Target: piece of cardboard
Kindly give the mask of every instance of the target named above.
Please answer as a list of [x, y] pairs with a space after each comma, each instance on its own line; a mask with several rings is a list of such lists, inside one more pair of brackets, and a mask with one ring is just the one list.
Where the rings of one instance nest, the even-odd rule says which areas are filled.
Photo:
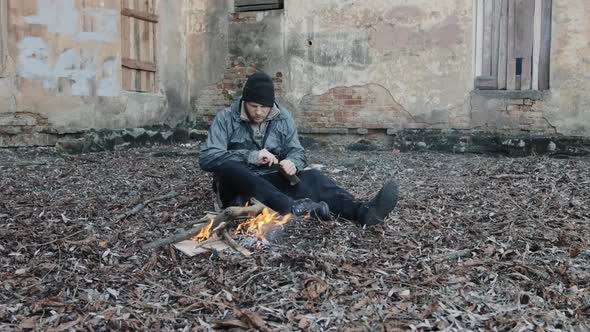
[[191, 240], [187, 240], [179, 242], [174, 244], [174, 247], [185, 254], [190, 257], [213, 250], [221, 251], [230, 248], [222, 239], [208, 239], [207, 241], [201, 242]]

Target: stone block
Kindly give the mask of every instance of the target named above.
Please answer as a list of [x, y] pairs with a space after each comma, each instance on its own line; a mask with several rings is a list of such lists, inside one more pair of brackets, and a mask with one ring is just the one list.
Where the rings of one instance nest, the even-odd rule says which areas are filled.
[[22, 127], [20, 126], [0, 126], [0, 135], [16, 135], [22, 132]]
[[0, 126], [33, 126], [37, 125], [37, 118], [31, 115], [22, 113], [5, 113], [0, 115]]
[[310, 133], [317, 134], [348, 134], [349, 132], [347, 128], [327, 128], [323, 127], [325, 128], [310, 128]]
[[364, 135], [368, 134], [368, 129], [366, 128], [358, 128], [356, 131], [356, 133], [360, 135]]
[[142, 128], [135, 128], [127, 130], [126, 129], [126, 134], [127, 134], [135, 138], [136, 138], [144, 134], [145, 134], [146, 130]]
[[191, 129], [189, 133], [189, 135], [190, 139], [194, 140], [198, 140], [202, 141], [206, 140], [208, 135], [208, 131], [204, 130]]
[[398, 128], [387, 128], [386, 133], [388, 135], [397, 135], [399, 133], [400, 129]]
[[79, 139], [71, 138], [64, 138], [59, 140], [56, 144], [56, 150], [61, 153], [72, 154], [78, 154], [88, 152], [91, 145], [92, 145], [92, 141], [88, 139], [84, 138], [77, 138]]

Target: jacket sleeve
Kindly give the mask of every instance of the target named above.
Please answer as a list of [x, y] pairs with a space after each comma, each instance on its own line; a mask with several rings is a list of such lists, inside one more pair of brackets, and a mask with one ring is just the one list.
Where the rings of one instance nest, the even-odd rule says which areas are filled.
[[289, 116], [287, 120], [286, 150], [286, 158], [292, 161], [295, 165], [298, 171], [302, 171], [306, 166], [306, 162], [305, 151], [300, 142], [298, 136], [297, 129], [294, 122], [293, 118]]
[[220, 166], [229, 161], [235, 161], [244, 163], [255, 162], [254, 155], [258, 151], [242, 150], [228, 150], [229, 140], [233, 130], [229, 116], [224, 110], [216, 115], [209, 129], [206, 143], [202, 145], [199, 155], [199, 164], [202, 170], [213, 172], [218, 170]]

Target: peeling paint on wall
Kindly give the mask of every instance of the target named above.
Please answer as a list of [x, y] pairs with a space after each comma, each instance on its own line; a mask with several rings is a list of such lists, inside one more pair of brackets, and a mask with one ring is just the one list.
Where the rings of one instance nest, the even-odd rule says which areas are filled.
[[[37, 0], [37, 14], [23, 18], [27, 24], [38, 24], [47, 26], [48, 32], [73, 35], [80, 41], [100, 41], [105, 42], [112, 41], [116, 41], [119, 35], [118, 28], [119, 13], [115, 10], [104, 8], [82, 8], [82, 14], [76, 9], [74, 0]], [[91, 24], [93, 31], [85, 31], [80, 22], [87, 19], [92, 20], [94, 24]]]
[[[36, 14], [24, 17], [24, 22], [28, 24], [45, 26], [48, 32], [56, 34], [41, 37], [25, 35], [17, 44], [18, 58], [16, 69], [17, 78], [41, 81], [44, 92], [52, 92], [75, 96], [100, 96], [111, 97], [120, 95], [121, 91], [120, 76], [120, 62], [113, 57], [104, 58], [104, 53], [114, 48], [113, 42], [119, 42], [119, 23], [120, 15], [118, 11], [110, 8], [101, 8], [89, 7], [77, 8], [75, 0], [37, 0]], [[79, 45], [78, 42], [96, 42], [90, 46], [86, 44]]]
[[356, 69], [363, 69], [372, 63], [369, 51], [369, 37], [366, 31], [358, 30], [353, 30], [346, 32], [338, 32], [306, 34], [294, 33], [290, 34], [289, 47], [289, 54], [300, 57], [314, 64], [327, 67], [340, 66], [350, 66]]
[[17, 45], [19, 52], [17, 68], [17, 76], [24, 78], [43, 81], [43, 86], [46, 91], [51, 91], [58, 88], [58, 80], [63, 79], [71, 80], [71, 92], [73, 96], [88, 96], [92, 95], [91, 84], [96, 83], [99, 88], [97, 91], [97, 96], [115, 96], [119, 94], [121, 89], [118, 78], [118, 68], [114, 68], [112, 59], [104, 62], [100, 67], [103, 72], [103, 78], [94, 83], [97, 73], [96, 54], [85, 56], [82, 50], [76, 49], [66, 49], [59, 55], [55, 63], [52, 64], [49, 59], [49, 55], [52, 51], [47, 42], [38, 37], [25, 37]]
[[99, 96], [112, 97], [120, 95], [121, 88], [119, 80], [121, 68], [120, 64], [117, 60], [113, 58], [109, 58], [103, 63], [102, 68], [102, 76], [103, 78], [99, 80], [97, 90], [97, 95]]

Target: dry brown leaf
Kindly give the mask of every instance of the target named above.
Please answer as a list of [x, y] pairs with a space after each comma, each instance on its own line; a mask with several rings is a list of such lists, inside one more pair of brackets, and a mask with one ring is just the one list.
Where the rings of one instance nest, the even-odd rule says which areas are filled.
[[83, 316], [79, 316], [76, 320], [60, 324], [57, 327], [48, 329], [47, 332], [58, 332], [67, 330], [73, 327], [79, 323], [83, 318]]
[[91, 235], [81, 240], [77, 240], [71, 241], [67, 240], [63, 241], [65, 242], [72, 245], [82, 245], [92, 243], [95, 241], [96, 241], [96, 237], [93, 235]]
[[304, 288], [303, 295], [308, 299], [313, 300], [318, 298], [329, 289], [329, 285], [323, 280], [318, 276], [311, 276], [304, 281]]
[[489, 257], [493, 256], [496, 251], [497, 247], [493, 244], [488, 244], [483, 248], [483, 252], [485, 257]]
[[212, 324], [214, 328], [220, 329], [237, 328], [247, 329], [251, 327], [251, 326], [240, 320], [236, 319], [232, 319], [230, 320], [215, 320], [211, 321], [211, 325]]
[[439, 311], [440, 307], [438, 303], [430, 303], [420, 315], [421, 320], [422, 319], [425, 319], [429, 317], [434, 313]]
[[408, 325], [400, 321], [391, 321], [391, 320], [383, 323], [380, 330], [384, 332], [398, 332], [407, 331], [408, 329]]
[[235, 309], [235, 315], [242, 321], [247, 324], [250, 328], [254, 328], [260, 331], [265, 332], [270, 332], [271, 330], [266, 326], [266, 322], [256, 313], [248, 310]]
[[41, 317], [37, 316], [26, 317], [19, 325], [19, 328], [22, 329], [33, 329], [37, 326], [38, 320]]
[[42, 299], [36, 302], [33, 306], [33, 310], [35, 311], [44, 310], [48, 308], [57, 308], [64, 307], [65, 305], [62, 300], [63, 299], [59, 296], [54, 296], [54, 297]]
[[304, 317], [303, 316], [300, 320], [299, 318], [298, 327], [303, 330], [304, 330], [310, 327], [312, 323], [310, 320]]
[[364, 298], [360, 300], [351, 307], [351, 308], [353, 311], [357, 311], [362, 308], [366, 307], [370, 302], [370, 300], [368, 297], [364, 297]]

